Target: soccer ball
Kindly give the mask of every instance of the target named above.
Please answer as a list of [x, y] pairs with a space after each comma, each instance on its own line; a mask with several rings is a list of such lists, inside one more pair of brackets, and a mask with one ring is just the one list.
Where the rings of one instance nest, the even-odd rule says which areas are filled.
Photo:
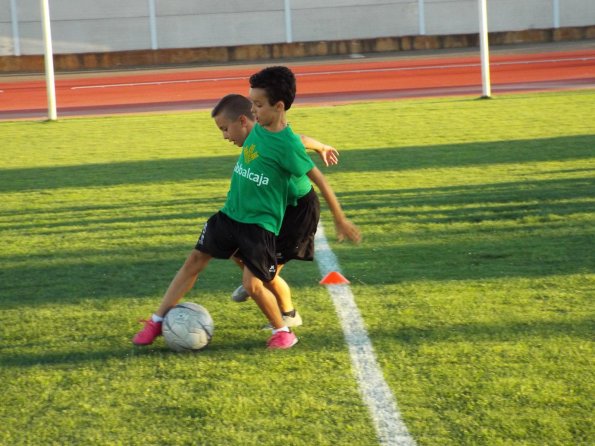
[[212, 318], [207, 309], [199, 304], [188, 302], [177, 305], [168, 312], [163, 320], [162, 331], [166, 343], [169, 348], [177, 352], [196, 351], [203, 349], [208, 345], [213, 335], [214, 329], [214, 323]]

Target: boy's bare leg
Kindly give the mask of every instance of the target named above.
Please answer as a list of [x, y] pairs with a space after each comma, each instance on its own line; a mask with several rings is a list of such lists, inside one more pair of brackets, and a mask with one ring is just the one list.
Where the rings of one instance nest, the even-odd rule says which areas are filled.
[[[275, 278], [269, 282], [263, 282], [263, 284], [267, 289], [273, 293], [277, 302], [279, 309], [282, 313], [282, 316], [293, 314], [294, 316], [296, 313], [292, 313], [295, 308], [291, 298], [291, 291], [289, 286], [285, 280], [279, 275], [285, 264], [278, 264]], [[232, 299], [238, 302], [244, 302], [249, 296], [243, 285], [232, 294]], [[244, 263], [237, 257], [232, 257], [232, 259], [243, 271], [244, 267]], [[302, 325], [301, 318], [298, 319], [292, 319], [293, 322], [287, 325], [294, 326]]]
[[181, 300], [184, 295], [190, 290], [196, 281], [200, 272], [205, 268], [212, 257], [199, 251], [194, 249], [189, 255], [183, 265], [175, 275], [162, 299], [160, 306], [150, 319], [145, 321], [142, 329], [133, 337], [132, 342], [137, 345], [150, 345], [156, 338], [162, 334], [162, 322], [166, 313]]
[[271, 338], [267, 342], [267, 349], [287, 349], [292, 347], [298, 342], [298, 338], [287, 326], [280, 312], [275, 296], [266, 288], [261, 280], [256, 277], [248, 268], [244, 268], [243, 285], [249, 293], [270, 322], [273, 329]]
[[183, 297], [194, 285], [200, 272], [202, 272], [212, 258], [211, 256], [195, 249], [189, 255], [183, 265], [178, 271], [171, 282], [164, 296], [158, 309], [155, 313], [157, 316], [164, 317], [167, 312], [180, 301]]
[[288, 313], [292, 311], [294, 307], [291, 297], [291, 291], [289, 286], [285, 280], [280, 276], [280, 272], [283, 268], [283, 264], [279, 264], [277, 267], [277, 273], [274, 279], [268, 283], [264, 283], [264, 286], [273, 293], [277, 301], [279, 307], [282, 313]]
[[274, 329], [278, 329], [286, 326], [275, 297], [264, 285], [263, 281], [258, 278], [245, 266], [243, 276], [243, 286], [253, 299], [267, 318], [271, 323]]

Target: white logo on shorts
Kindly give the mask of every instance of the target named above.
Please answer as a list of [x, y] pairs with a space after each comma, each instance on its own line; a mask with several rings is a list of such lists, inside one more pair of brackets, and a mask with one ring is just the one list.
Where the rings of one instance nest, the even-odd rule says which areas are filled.
[[199, 243], [200, 245], [204, 245], [204, 239], [207, 228], [208, 222], [204, 224], [204, 226], [200, 235], [199, 239]]

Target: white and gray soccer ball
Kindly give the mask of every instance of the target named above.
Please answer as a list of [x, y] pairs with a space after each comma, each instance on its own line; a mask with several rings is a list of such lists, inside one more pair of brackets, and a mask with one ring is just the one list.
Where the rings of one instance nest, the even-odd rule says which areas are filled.
[[209, 344], [212, 338], [214, 330], [214, 323], [212, 318], [207, 309], [200, 305], [189, 302], [185, 302], [174, 307], [167, 313], [163, 321], [162, 330], [165, 341], [168, 347], [176, 352], [195, 351], [203, 349]]

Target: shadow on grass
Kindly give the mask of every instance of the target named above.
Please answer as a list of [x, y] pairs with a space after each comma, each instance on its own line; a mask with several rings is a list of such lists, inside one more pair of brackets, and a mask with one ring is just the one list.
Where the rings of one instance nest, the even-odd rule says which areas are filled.
[[589, 233], [581, 234], [544, 235], [539, 233], [510, 235], [505, 228], [487, 238], [457, 237], [448, 243], [444, 237], [423, 242], [373, 247], [373, 257], [377, 259], [389, 259], [389, 265], [380, 260], [362, 261], [360, 252], [348, 247], [333, 248], [341, 262], [342, 268], [354, 284], [373, 285], [384, 285], [420, 281], [484, 280], [507, 278], [545, 278], [549, 276], [557, 276], [577, 274], [589, 274], [595, 271], [595, 258], [586, 247], [593, 246], [595, 236]]
[[[82, 206], [54, 206], [50, 209], [43, 209], [43, 223], [31, 218], [34, 212], [30, 209], [19, 211], [0, 213], [0, 216], [9, 216], [11, 222], [2, 224], [3, 230], [29, 230], [34, 231], [36, 235], [49, 235], [59, 232], [64, 235], [83, 231], [88, 232], [100, 232], [105, 231], [112, 225], [128, 230], [125, 224], [133, 224], [153, 222], [155, 227], [160, 226], [169, 221], [190, 221], [192, 226], [196, 227], [196, 237], [197, 239], [203, 225], [211, 215], [221, 208], [225, 201], [225, 195], [209, 198], [178, 199], [167, 201], [152, 201], [148, 199], [141, 202], [128, 202], [120, 204], [101, 205], [93, 204]], [[108, 230], [118, 232], [112, 229]]]
[[169, 182], [180, 182], [192, 180], [208, 180], [230, 178], [237, 156], [218, 156], [216, 157], [206, 157], [118, 162], [102, 164], [89, 164], [70, 166], [6, 169], [2, 170], [2, 181], [0, 185], [0, 192], [14, 192], [30, 190], [43, 190], [61, 188], [107, 187], [111, 186]]
[[[336, 250], [343, 266], [365, 284], [385, 284], [419, 280], [477, 280], [510, 277], [534, 277], [591, 272], [595, 270], [595, 260], [588, 247], [593, 246], [593, 234], [579, 225], [573, 226], [563, 220], [570, 215], [593, 213], [588, 200], [593, 198], [594, 183], [587, 168], [557, 173], [585, 173], [581, 178], [549, 179], [450, 187], [383, 190], [370, 189], [339, 194], [347, 208], [373, 212], [378, 216], [366, 224], [390, 224], [395, 222], [436, 223], [445, 225], [422, 242], [396, 244], [392, 232], [382, 235], [381, 244], [361, 260], [367, 244], [357, 248], [340, 246]], [[81, 299], [102, 299], [159, 298], [193, 246], [165, 245], [150, 251], [129, 247], [122, 250], [96, 250], [91, 253], [65, 249], [58, 252], [9, 256], [12, 266], [0, 268], [0, 301], [4, 309], [30, 306], [75, 303]], [[397, 148], [387, 153], [387, 148], [344, 152], [337, 172], [390, 171], [427, 168], [591, 159], [595, 136], [417, 148]], [[0, 192], [55, 189], [229, 178], [236, 156], [147, 161], [61, 167], [3, 170]], [[426, 328], [407, 327], [393, 331], [371, 331], [371, 336], [379, 342], [384, 339], [410, 344], [468, 341], [516, 341], [521, 337], [539, 337], [570, 336], [584, 338], [593, 331], [593, 320], [584, 320], [459, 324]], [[58, 365], [110, 360], [127, 360], [136, 356], [172, 354], [164, 347], [138, 349], [120, 344], [107, 350], [76, 350], [68, 352], [12, 353], [2, 351], [2, 365], [19, 368], [40, 365]], [[97, 230], [109, 234], [116, 225], [155, 222], [158, 227], [166, 220], [196, 218], [196, 214], [177, 211], [175, 207], [193, 205], [188, 201], [144, 203], [149, 206], [171, 209], [166, 215], [116, 215], [126, 210], [115, 204], [107, 208], [90, 205], [59, 208], [49, 212], [58, 216], [54, 228], [76, 226], [68, 220], [68, 214], [75, 212], [113, 211], [115, 216], [91, 218], [87, 224], [101, 224]], [[200, 293], [228, 292], [232, 287], [230, 277], [239, 277], [238, 269], [227, 260], [209, 266], [197, 287]], [[343, 333], [309, 337], [306, 331], [303, 340], [304, 348], [315, 350], [344, 349]], [[262, 352], [263, 342], [247, 338], [234, 345], [212, 346], [204, 354], [216, 354], [219, 350]], [[489, 228], [452, 229], [448, 223], [485, 223], [499, 223]], [[551, 222], [553, 217], [562, 219], [555, 232], [544, 232], [542, 223]], [[12, 230], [35, 230], [35, 223], [26, 220]], [[535, 219], [535, 224], [507, 227], [503, 223]], [[90, 230], [84, 221], [77, 221], [82, 233]], [[214, 200], [204, 200], [204, 206], [214, 205]], [[448, 240], [452, 234], [465, 236]], [[477, 231], [485, 231], [490, 237], [485, 237]], [[386, 268], [387, 258], [393, 267]], [[200, 217], [197, 226], [205, 222]]]
[[[510, 141], [422, 147], [367, 149], [344, 151], [339, 165], [325, 172], [342, 172], [399, 171], [413, 169], [458, 167], [530, 162], [576, 160], [592, 158], [592, 149], [595, 144], [595, 136], [572, 136], [547, 139]], [[12, 192], [61, 188], [102, 187], [120, 185], [214, 179], [225, 179], [230, 178], [237, 156], [224, 156], [158, 160], [150, 160], [69, 166], [8, 169], [3, 169], [0, 192]]]
[[370, 334], [373, 339], [380, 341], [384, 338], [392, 342], [396, 341], [408, 345], [413, 345], [447, 342], [513, 342], [517, 343], [529, 338], [543, 339], [556, 337], [565, 338], [571, 337], [590, 340], [595, 326], [595, 320], [586, 318], [561, 321], [534, 321], [487, 323], [466, 323], [424, 328], [408, 327], [392, 331], [385, 328], [381, 330], [371, 330]]
[[[575, 178], [530, 180], [510, 182], [477, 184], [465, 186], [435, 187], [385, 190], [370, 190], [338, 193], [346, 208], [372, 211], [380, 218], [368, 220], [369, 224], [385, 224], [396, 220], [420, 223], [438, 223], [461, 222], [479, 223], [488, 220], [518, 220], [533, 216], [545, 216], [552, 214], [562, 216], [575, 213], [589, 212], [591, 208], [590, 200], [595, 190], [595, 177], [584, 176]], [[432, 206], [439, 209], [426, 209]]]
[[[567, 216], [592, 214], [593, 180], [586, 178], [537, 180], [451, 187], [384, 191], [372, 190], [345, 193], [346, 201], [351, 208], [370, 211], [374, 218], [367, 217], [363, 228], [364, 238], [367, 224], [418, 223], [420, 235], [405, 243], [395, 241], [395, 234], [390, 231], [376, 236], [376, 245], [371, 252], [365, 241], [362, 246], [340, 245], [334, 248], [344, 267], [356, 281], [366, 284], [385, 284], [419, 280], [476, 280], [506, 277], [541, 277], [552, 274], [588, 273], [595, 270], [595, 258], [586, 247], [593, 246], [595, 237], [582, 221], [572, 225]], [[104, 249], [95, 245], [87, 251], [70, 250], [63, 245], [60, 250], [9, 256], [10, 265], [0, 269], [0, 302], [9, 307], [27, 305], [37, 302], [72, 302], [78, 299], [129, 298], [161, 294], [192, 248], [194, 240], [187, 245], [165, 245], [147, 250], [140, 248]], [[86, 218], [72, 217], [72, 208], [53, 210], [58, 214], [56, 223], [44, 224], [36, 233], [100, 232], [115, 235], [123, 222], [132, 226], [154, 222], [156, 227], [171, 219], [195, 220], [197, 237], [206, 218], [195, 213], [175, 212], [176, 207], [194, 203], [174, 201], [148, 203], [149, 208], [173, 210], [165, 215], [120, 215], [119, 209], [112, 209], [114, 217], [94, 219], [92, 206], [85, 209]], [[213, 260], [198, 286], [200, 292], [226, 292], [230, 286], [229, 279], [236, 271], [230, 261]], [[38, 225], [26, 216], [23, 221], [11, 228], [19, 230], [35, 230]], [[440, 224], [424, 236], [424, 224]], [[197, 200], [201, 207], [215, 204], [213, 200]], [[390, 259], [395, 268], [386, 269], [382, 259]], [[308, 264], [309, 271], [304, 277], [310, 277], [314, 266]], [[459, 228], [455, 223], [469, 223]]]
[[[575, 319], [566, 321], [535, 321], [488, 323], [466, 323], [424, 328], [407, 327], [393, 331], [384, 327], [380, 330], [369, 330], [369, 335], [377, 344], [386, 341], [392, 343], [396, 342], [410, 347], [448, 342], [496, 343], [509, 342], [519, 343], [532, 338], [543, 340], [549, 338], [575, 338], [590, 340], [595, 326], [595, 321], [591, 319]], [[25, 353], [2, 353], [2, 362], [5, 367], [21, 368], [42, 365], [50, 366], [57, 365], [74, 365], [93, 362], [104, 362], [109, 360], [130, 361], [140, 357], [156, 357], [203, 356], [210, 359], [222, 353], [234, 352], [253, 355], [279, 354], [279, 352], [269, 352], [265, 349], [263, 340], [258, 337], [243, 338], [238, 342], [221, 344], [213, 343], [200, 352], [181, 353], [171, 352], [160, 339], [156, 344], [147, 347], [117, 346], [107, 349], [93, 349], [53, 352]], [[314, 327], [317, 332], [315, 336], [308, 335], [300, 336], [301, 340], [295, 349], [306, 349], [310, 351], [343, 352], [345, 348], [344, 334], [340, 331], [321, 333]]]
[[[338, 171], [399, 171], [421, 169], [484, 166], [491, 166], [501, 164], [512, 164], [593, 159], [592, 149], [595, 145], [595, 135], [582, 135], [543, 139], [516, 140], [492, 142], [478, 142], [462, 144], [414, 147], [405, 147], [349, 150], [342, 153], [340, 160], [340, 164], [332, 168]], [[334, 172], [329, 170], [325, 172]]]
[[3, 365], [10, 367], [30, 367], [38, 365], [72, 365], [90, 362], [103, 362], [113, 359], [130, 360], [136, 357], [154, 355], [157, 353], [171, 353], [165, 349], [136, 349], [132, 347], [124, 348], [119, 347], [106, 350], [102, 350], [90, 348], [86, 350], [74, 351], [47, 352], [33, 353], [22, 353], [18, 354], [4, 353], [2, 356]]
[[365, 284], [382, 284], [421, 280], [477, 280], [507, 277], [538, 277], [595, 272], [595, 258], [591, 250], [584, 248], [595, 244], [595, 234], [588, 222], [592, 217], [592, 200], [595, 183], [594, 178], [582, 177], [567, 179], [548, 179], [451, 187], [360, 191], [347, 193], [341, 199], [353, 209], [369, 211], [373, 218], [366, 217], [360, 227], [365, 235], [367, 226], [378, 225], [388, 228], [392, 225], [412, 225], [412, 235], [404, 238], [389, 230], [382, 232], [377, 230], [373, 237], [373, 259], [389, 259], [393, 268], [386, 268], [380, 260], [362, 261], [363, 252], [348, 245], [338, 245], [333, 248], [341, 260], [343, 267], [355, 280]]
[[73, 365], [94, 362], [103, 362], [111, 360], [124, 361], [131, 361], [136, 358], [147, 357], [185, 357], [201, 357], [210, 358], [224, 352], [238, 352], [244, 354], [250, 354], [257, 353], [266, 354], [265, 344], [263, 340], [251, 338], [242, 339], [234, 344], [219, 344], [215, 342], [203, 350], [195, 352], [174, 352], [168, 349], [160, 337], [154, 345], [141, 347], [135, 346], [127, 340], [124, 348], [121, 343], [107, 349], [90, 348], [66, 351], [25, 353], [18, 353], [2, 352], [2, 365], [6, 367], [15, 367], [20, 368], [41, 365]]
[[[382, 190], [364, 189], [339, 194], [346, 208], [367, 212], [362, 228], [366, 238], [366, 225], [390, 225], [394, 223], [439, 224], [423, 239], [423, 226], [414, 241], [407, 244], [395, 242], [395, 235], [390, 230], [377, 237], [379, 246], [370, 251], [365, 239], [361, 247], [339, 246], [335, 249], [344, 267], [353, 272], [362, 283], [383, 284], [420, 280], [475, 280], [506, 277], [540, 277], [551, 274], [569, 274], [595, 271], [595, 259], [585, 247], [594, 245], [593, 235], [583, 226], [566, 222], [568, 215], [589, 215], [595, 185], [592, 177], [582, 176], [578, 178], [532, 180], [462, 186]], [[5, 258], [12, 265], [0, 268], [0, 301], [3, 305], [17, 307], [39, 302], [48, 303], [75, 302], [79, 299], [130, 298], [161, 294], [194, 245], [166, 245], [148, 250], [126, 247], [120, 251], [91, 247], [89, 251], [68, 250], [65, 246], [39, 254], [20, 254]], [[344, 171], [397, 170], [422, 168], [586, 159], [593, 157], [594, 135], [550, 139], [416, 148], [356, 150], [346, 152], [337, 168]], [[98, 186], [152, 182], [160, 183], [200, 179], [228, 178], [236, 156], [147, 161], [48, 168], [2, 170], [2, 191]], [[139, 224], [161, 227], [169, 220], [196, 220], [197, 236], [207, 216], [218, 209], [220, 198], [192, 200], [165, 200], [139, 203], [138, 216], [127, 212], [131, 204], [60, 206], [46, 212], [51, 220], [43, 225], [36, 224], [34, 211], [23, 211], [16, 223], [7, 222], [3, 228], [52, 235], [67, 233], [105, 232], [106, 238]], [[228, 290], [232, 263], [226, 266], [210, 264], [198, 287], [206, 292]], [[207, 214], [179, 211], [195, 205], [214, 208]], [[387, 270], [383, 265], [388, 258], [396, 266]], [[467, 228], [454, 227], [451, 223], [471, 223]], [[588, 173], [587, 169], [579, 168], [570, 173]], [[544, 224], [552, 226], [545, 233]], [[490, 227], [480, 226], [489, 221]]]
[[[334, 249], [344, 269], [354, 284], [383, 285], [421, 280], [428, 281], [455, 280], [478, 280], [521, 277], [546, 277], [550, 275], [587, 274], [595, 270], [595, 258], [586, 247], [593, 246], [594, 235], [575, 233], [543, 236], [540, 232], [510, 235], [503, 228], [500, 235], [493, 233], [490, 238], [445, 241], [444, 239], [397, 245], [387, 239], [386, 246], [379, 246], [370, 251], [365, 247], [341, 246]], [[91, 258], [85, 259], [85, 253], [65, 251], [47, 258], [36, 256], [24, 257], [20, 263], [27, 265], [0, 269], [0, 301], [4, 308], [17, 308], [30, 305], [59, 303], [72, 304], [81, 300], [113, 298], [122, 299], [161, 296], [193, 246], [176, 245], [161, 249], [152, 249], [150, 255], [140, 249], [129, 249], [119, 255], [112, 251], [92, 254]], [[241, 279], [239, 269], [229, 260], [212, 260], [191, 293], [202, 295], [229, 293]], [[300, 286], [309, 280], [314, 284], [318, 279], [314, 264], [296, 262], [288, 265], [287, 274], [292, 286]], [[383, 259], [390, 259], [392, 267], [387, 268]], [[302, 271], [297, 280], [295, 271]]]
[[[105, 262], [93, 260], [85, 260], [84, 254], [79, 252], [63, 253], [59, 257], [53, 256], [50, 263], [45, 258], [35, 266], [0, 269], [0, 282], [4, 285], [0, 291], [0, 301], [5, 309], [40, 304], [72, 304], [83, 300], [113, 298], [119, 299], [161, 296], [194, 246], [178, 246], [160, 250], [152, 249], [150, 255], [141, 250], [127, 251], [126, 255], [115, 260], [105, 253]], [[196, 293], [209, 294], [233, 291], [233, 285], [241, 282], [240, 272], [237, 266], [230, 260], [213, 259], [203, 274], [194, 289]], [[72, 258], [80, 260], [73, 263]], [[143, 256], [146, 260], [139, 261]], [[130, 260], [125, 259], [130, 255]]]

